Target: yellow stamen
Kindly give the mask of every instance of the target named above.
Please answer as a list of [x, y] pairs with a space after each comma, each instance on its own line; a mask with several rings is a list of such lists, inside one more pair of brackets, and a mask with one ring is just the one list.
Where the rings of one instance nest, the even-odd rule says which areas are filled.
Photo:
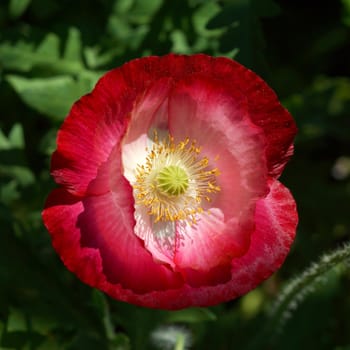
[[196, 141], [188, 138], [175, 144], [174, 138], [170, 135], [160, 141], [157, 132], [154, 131], [153, 145], [146, 158], [144, 163], [136, 167], [136, 180], [133, 186], [137, 205], [142, 205], [148, 208], [148, 213], [154, 218], [154, 222], [163, 221], [168, 221], [185, 220], [192, 224], [196, 222], [196, 215], [204, 212], [202, 205], [203, 200], [211, 203], [213, 195], [221, 190], [217, 184], [216, 179], [220, 172], [217, 168], [210, 169], [210, 160], [206, 157], [200, 157], [201, 148], [196, 145]]

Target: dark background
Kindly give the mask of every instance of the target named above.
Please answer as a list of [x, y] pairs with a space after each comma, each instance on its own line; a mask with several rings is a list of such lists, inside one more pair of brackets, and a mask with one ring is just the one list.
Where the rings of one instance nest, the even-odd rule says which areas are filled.
[[[264, 349], [288, 349], [350, 350], [350, 248], [343, 245], [349, 240], [350, 230], [350, 0], [312, 1], [274, 0], [99, 0], [91, 1], [45, 0], [1, 0], [0, 7], [0, 349]], [[136, 57], [153, 54], [161, 55], [169, 52], [190, 54], [200, 52], [231, 57], [257, 72], [271, 85], [296, 119], [299, 130], [295, 146], [295, 155], [282, 176], [282, 180], [292, 191], [298, 204], [300, 219], [296, 241], [283, 267], [272, 277], [255, 290], [240, 299], [208, 309], [191, 309], [175, 312], [145, 309], [113, 300], [103, 294], [84, 285], [65, 269], [53, 250], [40, 216], [45, 198], [54, 185], [49, 175], [49, 158], [55, 147], [56, 132], [74, 101], [91, 89], [102, 73]], [[321, 255], [333, 253], [320, 260]]]

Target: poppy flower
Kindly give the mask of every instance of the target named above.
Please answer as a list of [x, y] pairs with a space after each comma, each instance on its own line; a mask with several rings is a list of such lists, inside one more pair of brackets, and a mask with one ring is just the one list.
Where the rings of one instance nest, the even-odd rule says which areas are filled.
[[58, 133], [57, 148], [52, 157], [51, 173], [60, 188], [53, 190], [46, 203], [43, 213], [43, 220], [52, 238], [53, 246], [68, 269], [76, 274], [84, 282], [105, 292], [116, 299], [153, 308], [176, 309], [192, 306], [207, 306], [230, 300], [247, 292], [271, 275], [284, 261], [294, 238], [297, 222], [296, 209], [292, 194], [277, 180], [292, 153], [296, 126], [290, 114], [282, 107], [274, 93], [261, 78], [235, 61], [225, 58], [214, 58], [202, 54], [187, 56], [170, 54], [162, 57], [148, 57], [134, 60], [105, 74], [99, 81], [93, 91], [75, 103]]

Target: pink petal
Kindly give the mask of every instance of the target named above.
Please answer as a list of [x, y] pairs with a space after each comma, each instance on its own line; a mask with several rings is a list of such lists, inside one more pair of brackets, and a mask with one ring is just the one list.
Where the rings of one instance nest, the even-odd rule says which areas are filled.
[[222, 189], [217, 200], [223, 208], [223, 201], [228, 203], [223, 209], [227, 216], [232, 212], [237, 213], [246, 201], [246, 197], [257, 199], [267, 194], [266, 176], [265, 139], [260, 129], [250, 122], [247, 112], [247, 102], [245, 97], [238, 92], [229, 94], [222, 88], [218, 82], [206, 79], [199, 76], [194, 76], [178, 83], [169, 98], [169, 130], [176, 140], [182, 140], [187, 137], [197, 141], [197, 145], [202, 148], [201, 155], [209, 158], [212, 167], [218, 167], [221, 173], [218, 177], [218, 181]]
[[210, 214], [204, 213], [200, 215], [197, 223], [193, 225], [184, 224], [180, 222], [176, 224], [177, 229], [176, 234], [176, 252], [174, 260], [176, 265], [179, 270], [186, 269], [190, 269], [202, 271], [207, 271], [219, 265], [229, 264], [233, 257], [243, 255], [249, 246], [250, 234], [254, 227], [250, 227], [246, 232], [246, 240], [242, 239], [243, 233], [238, 221], [233, 218], [228, 222], [225, 222], [223, 212], [219, 209], [215, 208], [210, 210]]
[[293, 153], [293, 143], [297, 129], [294, 120], [288, 111], [281, 105], [275, 92], [258, 76], [253, 72], [235, 61], [224, 58], [219, 58], [214, 60], [212, 68], [214, 74], [220, 79], [225, 80], [230, 84], [232, 91], [238, 89], [248, 98], [249, 114], [252, 121], [263, 130], [267, 141], [267, 148], [266, 153], [269, 171], [270, 176], [278, 177]]
[[175, 224], [174, 222], [161, 222], [154, 223], [154, 218], [149, 215], [147, 208], [137, 206], [135, 213], [136, 224], [134, 230], [135, 234], [144, 241], [145, 248], [150, 252], [155, 260], [170, 265], [173, 269], [175, 266], [174, 262], [175, 248], [175, 239], [176, 235]]
[[[236, 62], [223, 58], [214, 58], [203, 55], [181, 56], [171, 54], [163, 57], [152, 57], [135, 60], [106, 74], [97, 85], [94, 91], [75, 104], [58, 135], [57, 150], [52, 157], [52, 172], [56, 182], [65, 188], [52, 191], [43, 214], [44, 222], [52, 236], [53, 244], [65, 264], [85, 282], [106, 292], [115, 298], [140, 305], [159, 308], [175, 309], [191, 306], [208, 306], [234, 298], [252, 289], [280, 266], [287, 255], [295, 234], [297, 216], [294, 201], [288, 190], [275, 180], [267, 181], [266, 173], [278, 178], [292, 152], [296, 128], [288, 112], [280, 105], [275, 94], [259, 77]], [[147, 220], [144, 230], [139, 228], [142, 221], [135, 223], [132, 190], [122, 173], [131, 181], [132, 168], [145, 153], [140, 152], [148, 141], [150, 129], [169, 127], [179, 141], [187, 137], [196, 139], [203, 147], [202, 153], [214, 161], [210, 164], [223, 172], [218, 178], [221, 191], [205, 209], [212, 209], [212, 215], [200, 217], [197, 226], [184, 229], [178, 226], [176, 231], [168, 227], [157, 227]], [[217, 153], [221, 157], [214, 162]], [[122, 157], [120, 145], [124, 148]]]
[[137, 166], [144, 163], [148, 153], [147, 147], [150, 147], [150, 144], [154, 137], [153, 133], [155, 129], [166, 129], [168, 123], [167, 106], [168, 102], [167, 99], [170, 86], [169, 79], [160, 79], [154, 84], [150, 86], [148, 90], [138, 98], [138, 101], [136, 102], [130, 117], [127, 131], [123, 139], [122, 148], [122, 156], [124, 172], [125, 177], [132, 183], [134, 180], [134, 172]]
[[[277, 181], [272, 181], [271, 190], [267, 198], [258, 202], [255, 217], [258, 223], [256, 230], [253, 234], [249, 250], [243, 257], [234, 259], [232, 263], [232, 276], [228, 282], [215, 285], [215, 279], [224, 281], [227, 276], [218, 271], [204, 275], [204, 280], [196, 272], [193, 277], [190, 271], [186, 271], [190, 282], [184, 285], [169, 282], [169, 289], [151, 291], [143, 294], [138, 293], [124, 287], [122, 283], [113, 283], [108, 280], [102, 266], [103, 262], [100, 251], [96, 248], [80, 247], [81, 232], [76, 225], [76, 218], [84, 211], [83, 203], [63, 190], [55, 190], [49, 198], [43, 214], [43, 218], [46, 226], [50, 230], [55, 248], [68, 268], [79, 276], [84, 282], [101, 289], [115, 298], [140, 305], [154, 308], [177, 309], [192, 306], [209, 306], [235, 298], [249, 291], [271, 275], [276, 270], [280, 267], [289, 251], [294, 238], [297, 221], [297, 216], [295, 203], [289, 191]], [[160, 269], [147, 276], [153, 281], [159, 279], [166, 280], [167, 275]], [[136, 268], [136, 276], [128, 277], [127, 273], [121, 273], [127, 284], [131, 278], [136, 281], [139, 276]], [[128, 264], [133, 262], [127, 257]], [[210, 275], [213, 281], [207, 281]], [[191, 288], [190, 284], [197, 286]], [[118, 264], [115, 268], [119, 268]], [[141, 282], [138, 286], [142, 286]]]
[[[215, 285], [204, 285], [211, 283], [206, 279], [200, 280], [200, 276], [194, 276], [193, 284], [198, 288], [186, 286], [180, 289], [170, 290], [166, 292], [157, 292], [146, 295], [136, 301], [144, 305], [158, 308], [177, 309], [192, 306], [208, 306], [233, 299], [248, 292], [266, 279], [282, 265], [289, 251], [295, 235], [298, 219], [295, 202], [288, 189], [276, 180], [270, 180], [270, 191], [267, 197], [258, 201], [255, 214], [257, 224], [256, 229], [251, 238], [249, 249], [244, 256], [232, 259], [232, 275], [228, 282]], [[221, 277], [218, 271], [216, 276]], [[221, 275], [223, 281], [225, 276]]]
[[[206, 205], [206, 209], [210, 208], [211, 215], [204, 214], [199, 216], [198, 225], [191, 226], [178, 224], [177, 241], [182, 241], [176, 248], [175, 262], [180, 269], [185, 268], [207, 271], [218, 265], [226, 263], [235, 256], [241, 256], [248, 248], [251, 234], [254, 229], [254, 212], [256, 200], [266, 195], [268, 191], [266, 184], [267, 169], [265, 164], [264, 141], [260, 129], [253, 125], [246, 116], [246, 99], [238, 93], [234, 96], [228, 95], [217, 83], [195, 76], [178, 83], [170, 95], [169, 104], [169, 130], [178, 142], [188, 137], [197, 141], [197, 145], [202, 147], [202, 154], [210, 159], [212, 167], [218, 167], [221, 173], [217, 180], [222, 190], [213, 196], [213, 202]], [[150, 248], [151, 253], [163, 248], [158, 245]]]
[[[46, 226], [52, 235], [53, 245], [61, 257], [67, 268], [74, 272], [88, 284], [96, 286], [97, 281], [105, 278], [109, 283], [119, 285], [125, 289], [130, 289], [135, 293], [143, 293], [154, 290], [163, 290], [180, 286], [181, 278], [164, 265], [155, 263], [150, 253], [144, 249], [142, 242], [133, 233], [134, 220], [131, 193], [125, 180], [118, 192], [111, 192], [98, 196], [88, 197], [80, 201], [63, 190], [55, 190], [50, 196], [43, 214], [43, 218]], [[90, 255], [92, 259], [102, 261], [97, 265], [89, 264], [80, 272], [85, 256]]]
[[235, 61], [222, 57], [211, 57], [201, 54], [189, 56], [182, 56], [170, 55], [162, 57], [159, 63], [162, 70], [170, 70], [174, 79], [182, 79], [196, 74], [217, 81], [219, 85], [224, 86], [229, 94], [236, 95], [238, 91], [247, 98], [247, 103], [248, 107], [247, 111], [252, 122], [261, 128], [265, 134], [266, 142], [266, 152], [269, 175], [276, 177], [280, 175], [282, 171], [293, 152], [293, 142], [297, 129], [294, 121], [290, 114], [280, 103], [274, 91], [258, 76], [253, 72]]
[[230, 284], [235, 290], [238, 295], [243, 294], [252, 289], [263, 280], [267, 278], [276, 270], [280, 267], [288, 253], [295, 236], [298, 219], [295, 202], [289, 190], [276, 180], [270, 180], [270, 192], [266, 199], [258, 201], [255, 214], [256, 230], [252, 237], [250, 248], [246, 254], [240, 258], [233, 260], [232, 267], [233, 280]]
[[178, 80], [198, 74], [211, 80], [216, 80], [221, 86], [225, 86], [228, 92], [234, 96], [238, 92], [247, 97], [249, 118], [258, 126], [262, 129], [266, 137], [267, 147], [266, 153], [269, 172], [271, 176], [278, 177], [289, 159], [293, 152], [293, 148], [292, 144], [297, 130], [295, 123], [289, 112], [281, 105], [274, 91], [258, 76], [253, 72], [235, 61], [222, 57], [216, 57], [216, 58], [201, 54], [187, 56], [171, 55], [155, 58], [143, 64], [148, 66], [149, 71], [153, 70], [154, 76], [172, 76], [174, 80]]

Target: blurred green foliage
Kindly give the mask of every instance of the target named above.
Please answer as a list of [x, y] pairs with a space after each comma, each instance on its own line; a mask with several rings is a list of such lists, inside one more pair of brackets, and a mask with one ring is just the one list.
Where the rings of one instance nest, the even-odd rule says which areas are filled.
[[[80, 0], [5, 0], [0, 3], [0, 339], [0, 349], [200, 349], [287, 349], [350, 350], [350, 278], [348, 254], [329, 264], [332, 254], [321, 259], [315, 269], [300, 273], [322, 254], [339, 247], [350, 238], [350, 0], [319, 1], [271, 0]], [[55, 134], [73, 102], [91, 89], [102, 73], [133, 58], [151, 54], [161, 55], [169, 52], [190, 54], [200, 52], [234, 58], [258, 73], [274, 87], [285, 105], [295, 117], [299, 128], [294, 157], [283, 175], [283, 181], [293, 192], [298, 204], [300, 216], [298, 235], [292, 251], [282, 269], [260, 287], [240, 299], [208, 309], [191, 309], [174, 312], [144, 309], [112, 300], [101, 293], [83, 285], [63, 267], [50, 245], [50, 240], [41, 222], [40, 213], [47, 194], [54, 186], [48, 172], [50, 155], [55, 148]], [[314, 270], [317, 275], [312, 283], [308, 279]]]

